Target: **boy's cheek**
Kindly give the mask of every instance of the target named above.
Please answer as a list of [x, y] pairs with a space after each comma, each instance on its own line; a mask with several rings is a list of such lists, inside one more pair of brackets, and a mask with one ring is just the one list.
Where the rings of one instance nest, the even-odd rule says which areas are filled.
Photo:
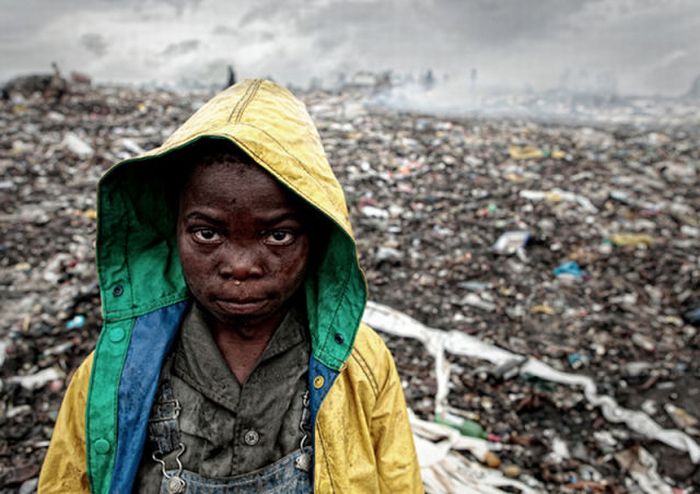
[[183, 251], [181, 258], [185, 280], [190, 289], [197, 298], [208, 292], [213, 281], [215, 271], [213, 267], [199, 256], [192, 256]]

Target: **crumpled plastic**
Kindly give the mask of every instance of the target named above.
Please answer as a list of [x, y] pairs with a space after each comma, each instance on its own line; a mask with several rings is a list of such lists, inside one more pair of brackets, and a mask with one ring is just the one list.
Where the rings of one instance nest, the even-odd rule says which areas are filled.
[[414, 434], [414, 439], [426, 491], [438, 494], [446, 493], [501, 494], [506, 493], [500, 487], [516, 487], [524, 494], [533, 494], [537, 492], [522, 482], [505, 477], [499, 470], [490, 469], [475, 461], [469, 460], [455, 451], [468, 451], [480, 459], [492, 446], [485, 440], [463, 436], [458, 431], [442, 425], [421, 420], [409, 409], [409, 418]]
[[[450, 366], [445, 357], [445, 352], [486, 360], [497, 366], [522, 357], [499, 347], [481, 341], [477, 338], [458, 331], [445, 331], [428, 327], [408, 316], [389, 307], [369, 301], [363, 317], [364, 322], [379, 331], [399, 336], [416, 339], [422, 342], [428, 351], [435, 359], [437, 382], [437, 390], [435, 398], [435, 413], [440, 414], [445, 410], [449, 382]], [[534, 358], [528, 357], [519, 369], [521, 374], [527, 373], [541, 379], [568, 385], [581, 387], [588, 402], [600, 408], [603, 415], [610, 422], [623, 423], [633, 430], [643, 435], [660, 441], [678, 450], [687, 452], [693, 463], [700, 464], [700, 445], [688, 435], [678, 429], [664, 429], [644, 412], [626, 409], [618, 405], [612, 397], [598, 394], [595, 382], [587, 376], [561, 372]]]

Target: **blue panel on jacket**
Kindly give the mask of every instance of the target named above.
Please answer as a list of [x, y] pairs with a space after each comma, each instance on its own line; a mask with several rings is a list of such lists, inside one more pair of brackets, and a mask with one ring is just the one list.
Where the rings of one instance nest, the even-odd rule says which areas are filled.
[[[316, 418], [318, 411], [323, 400], [333, 384], [339, 373], [335, 370], [331, 369], [320, 362], [311, 356], [309, 364], [309, 379], [310, 401], [312, 431], [315, 426]], [[316, 378], [320, 376], [323, 378], [323, 385], [318, 389], [315, 384]]]
[[147, 424], [158, 383], [162, 364], [171, 347], [190, 302], [180, 302], [137, 318], [133, 329], [129, 348], [124, 365], [118, 392], [118, 441], [113, 475], [110, 492], [115, 493], [127, 493], [131, 492], [139, 466], [147, 429]]
[[[312, 446], [315, 448], [314, 442], [316, 418], [321, 404], [333, 384], [339, 373], [338, 371], [331, 369], [317, 360], [312, 356], [309, 362], [309, 371], [308, 376], [309, 382], [311, 422], [312, 426], [311, 435]], [[320, 383], [316, 378], [323, 377], [322, 386], [316, 387], [315, 382]], [[311, 481], [313, 485], [314, 472], [313, 463], [312, 461], [311, 476]], [[311, 457], [315, 459], [315, 454]]]

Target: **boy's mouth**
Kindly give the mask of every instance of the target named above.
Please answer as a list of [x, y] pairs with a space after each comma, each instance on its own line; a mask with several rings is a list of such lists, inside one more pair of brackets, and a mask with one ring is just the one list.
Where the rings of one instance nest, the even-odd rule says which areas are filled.
[[223, 311], [227, 313], [242, 314], [249, 314], [257, 312], [267, 304], [267, 299], [241, 298], [243, 299], [218, 299], [215, 304]]

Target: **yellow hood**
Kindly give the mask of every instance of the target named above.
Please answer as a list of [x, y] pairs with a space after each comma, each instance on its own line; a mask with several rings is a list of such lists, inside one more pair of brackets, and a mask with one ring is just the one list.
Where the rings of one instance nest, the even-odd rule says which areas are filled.
[[257, 162], [290, 188], [328, 216], [350, 236], [353, 236], [343, 192], [327, 161], [318, 132], [303, 104], [288, 89], [266, 80], [246, 80], [227, 89], [210, 100], [191, 117], [160, 147], [153, 150], [145, 155], [159, 155], [184, 145], [202, 136], [217, 136], [227, 138], [234, 142]]

